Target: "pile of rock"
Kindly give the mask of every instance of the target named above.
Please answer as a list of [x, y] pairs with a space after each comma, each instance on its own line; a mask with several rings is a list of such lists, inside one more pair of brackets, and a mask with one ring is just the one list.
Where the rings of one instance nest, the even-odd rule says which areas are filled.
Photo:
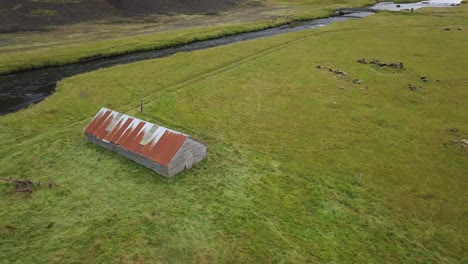
[[[448, 142], [454, 145], [458, 146], [462, 148], [468, 148], [468, 139], [452, 139]], [[459, 134], [460, 130], [456, 128], [447, 128], [446, 131], [452, 134], [458, 138], [459, 138], [463, 137]]]
[[459, 140], [455, 139], [451, 139], [453, 140], [450, 140], [450, 143], [457, 145], [463, 148], [468, 148], [468, 140], [466, 139]]
[[319, 69], [328, 69], [330, 73], [331, 72], [339, 76], [340, 77], [346, 77], [347, 75], [347, 73], [341, 70], [337, 69], [333, 69], [325, 66], [319, 65], [317, 65], [316, 68]]
[[421, 89], [411, 84], [408, 85], [409, 90], [417, 92]]
[[338, 69], [331, 69], [330, 67], [329, 71], [334, 73], [340, 76], [347, 76], [346, 72], [343, 71]]
[[[370, 64], [376, 65], [380, 67], [389, 67], [399, 69], [403, 69], [404, 67], [404, 66], [403, 62], [392, 62], [388, 63], [380, 62], [380, 60], [378, 59], [373, 58], [369, 63]], [[358, 59], [357, 62], [363, 64], [367, 64], [365, 58], [360, 58], [362, 59]]]
[[[336, 75], [336, 77], [348, 79], [351, 79], [351, 77], [344, 71], [339, 69], [335, 69], [325, 66], [321, 65], [317, 65], [316, 68], [319, 69], [328, 69], [328, 71]], [[354, 84], [355, 84], [359, 85], [364, 82], [363, 80], [359, 79], [352, 79], [353, 85]], [[344, 90], [346, 88], [342, 86], [339, 87], [340, 90]], [[367, 90], [367, 87], [366, 88]]]
[[403, 62], [399, 62], [383, 63], [381, 62], [377, 59], [372, 59], [370, 63], [376, 65], [380, 67], [389, 67], [393, 68], [402, 69], [404, 68], [404, 66]]

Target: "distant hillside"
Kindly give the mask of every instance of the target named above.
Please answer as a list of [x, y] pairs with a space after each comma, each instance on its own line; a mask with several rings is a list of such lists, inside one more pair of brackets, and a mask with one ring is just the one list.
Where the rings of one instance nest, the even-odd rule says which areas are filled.
[[241, 0], [0, 0], [0, 32], [10, 32], [26, 30], [38, 30], [48, 26], [74, 23], [125, 16], [133, 16], [153, 14], [175, 14], [182, 13], [187, 14], [213, 12], [223, 10], [237, 5]]
[[111, 4], [125, 15], [142, 15], [156, 13], [156, 14], [179, 13], [197, 13], [215, 11], [225, 9], [236, 5], [239, 0], [108, 0]]

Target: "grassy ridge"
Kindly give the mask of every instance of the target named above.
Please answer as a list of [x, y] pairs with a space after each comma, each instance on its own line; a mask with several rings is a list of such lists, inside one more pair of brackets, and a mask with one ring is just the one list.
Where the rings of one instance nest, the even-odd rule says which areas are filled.
[[219, 28], [199, 28], [137, 37], [133, 36], [116, 39], [93, 41], [86, 43], [73, 44], [55, 48], [37, 49], [19, 52], [9, 52], [3, 55], [3, 61], [0, 67], [0, 73], [6, 74], [22, 70], [41, 68], [49, 66], [58, 66], [88, 60], [93, 58], [114, 56], [139, 51], [158, 49], [181, 45], [197, 41], [211, 39], [243, 32], [256, 31], [279, 25], [286, 22], [282, 21], [273, 22], [269, 21], [246, 25], [236, 25]]
[[[40, 104], [0, 118], [0, 137], [4, 146], [0, 149], [0, 176], [56, 182], [59, 186], [50, 190], [42, 188], [30, 196], [3, 194], [9, 185], [0, 183], [0, 261], [25, 263], [32, 262], [169, 262], [173, 263], [200, 262], [382, 262], [451, 263], [466, 260], [467, 212], [466, 187], [467, 151], [448, 141], [468, 137], [466, 102], [467, 20], [467, 6], [454, 9], [427, 10], [418, 14], [384, 13], [357, 21], [348, 21], [317, 30], [293, 33], [116, 67], [73, 77], [61, 82], [56, 93]], [[193, 135], [209, 144], [209, 160], [172, 179], [165, 179], [126, 159], [85, 142], [82, 129], [99, 108], [104, 105]], [[401, 71], [360, 64], [355, 60], [362, 57], [405, 62], [405, 69]], [[345, 71], [349, 77], [339, 77], [325, 69], [316, 69], [317, 64]], [[353, 185], [357, 173], [364, 173], [362, 186]], [[145, 113], [137, 112], [140, 98], [146, 101]], [[422, 88], [419, 93], [408, 90], [408, 82]], [[352, 79], [363, 79], [362, 85], [353, 84]], [[426, 84], [418, 78], [423, 75], [430, 79]], [[459, 132], [449, 132], [446, 128], [457, 128]]]

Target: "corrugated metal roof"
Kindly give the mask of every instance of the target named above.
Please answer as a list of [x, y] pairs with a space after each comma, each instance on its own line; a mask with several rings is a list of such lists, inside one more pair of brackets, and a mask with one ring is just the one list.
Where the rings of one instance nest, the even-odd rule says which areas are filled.
[[85, 129], [84, 131], [105, 142], [112, 143], [120, 146], [127, 150], [144, 156], [162, 165], [167, 166], [184, 142], [188, 136], [182, 133], [135, 118], [106, 108], [102, 108]]

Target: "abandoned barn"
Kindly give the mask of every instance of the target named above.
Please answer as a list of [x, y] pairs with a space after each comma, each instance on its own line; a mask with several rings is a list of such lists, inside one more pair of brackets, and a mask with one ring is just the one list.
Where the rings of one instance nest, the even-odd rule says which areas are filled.
[[195, 164], [206, 158], [206, 154], [207, 148], [205, 144], [197, 141], [185, 134], [114, 111], [104, 108], [102, 108], [96, 115], [84, 130], [89, 142], [93, 143], [118, 153], [119, 154], [151, 169], [164, 176], [171, 177], [184, 170], [189, 169]]

